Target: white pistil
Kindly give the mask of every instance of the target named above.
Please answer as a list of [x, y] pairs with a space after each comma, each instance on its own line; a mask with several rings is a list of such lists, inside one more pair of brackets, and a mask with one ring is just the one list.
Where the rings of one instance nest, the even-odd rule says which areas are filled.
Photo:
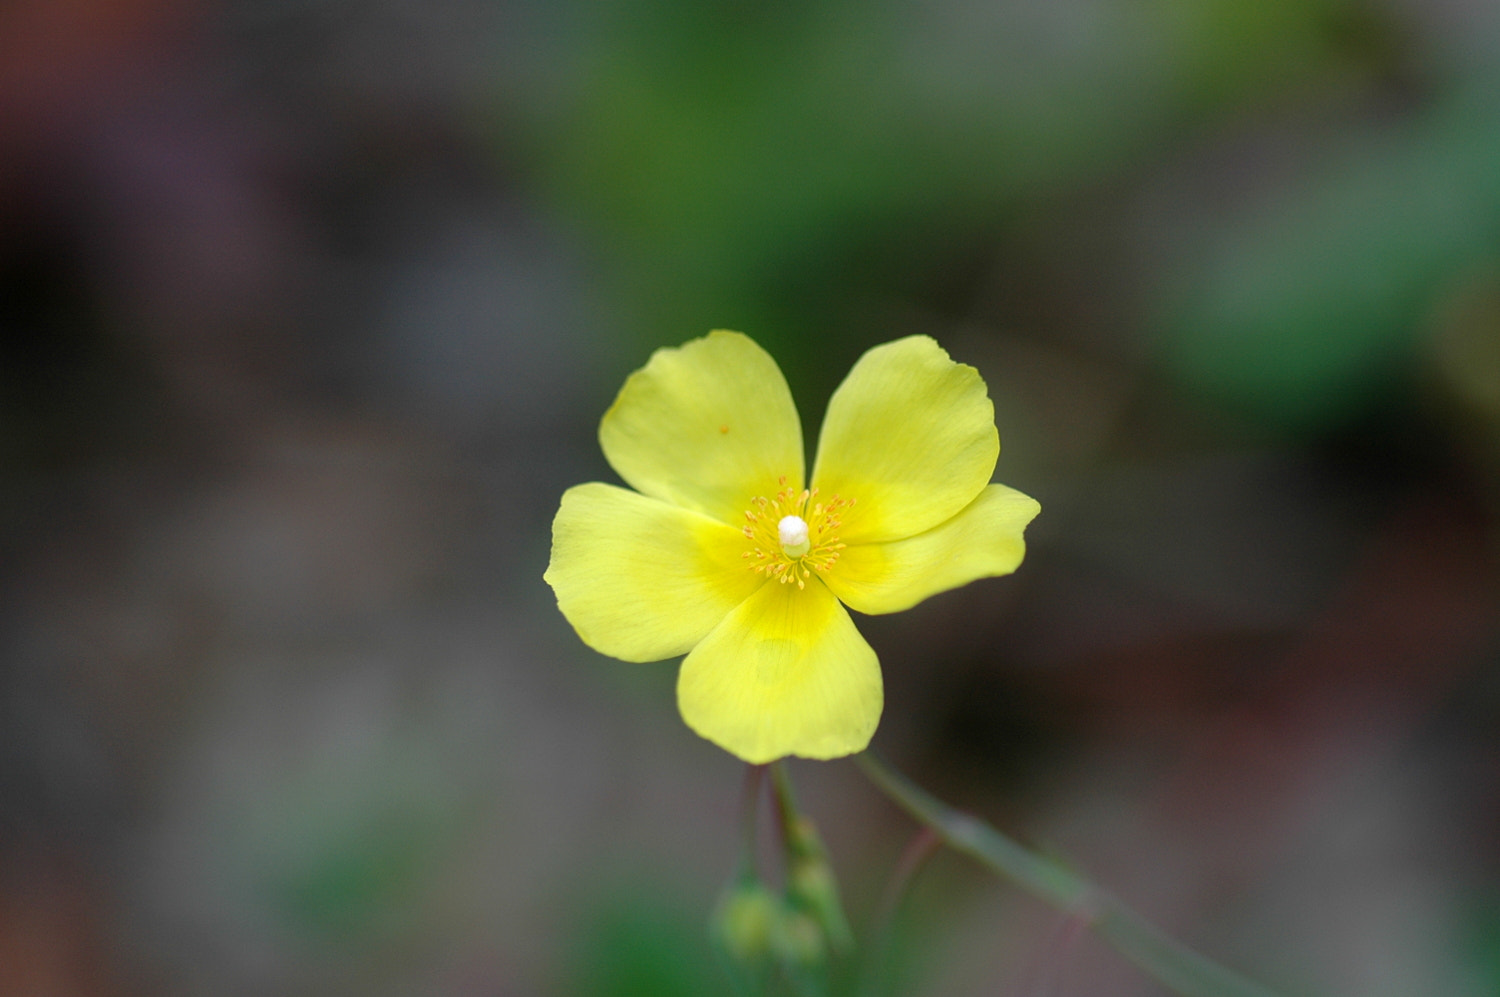
[[798, 558], [808, 553], [811, 548], [808, 523], [798, 515], [789, 515], [782, 518], [778, 524], [779, 539], [783, 552], [790, 558]]

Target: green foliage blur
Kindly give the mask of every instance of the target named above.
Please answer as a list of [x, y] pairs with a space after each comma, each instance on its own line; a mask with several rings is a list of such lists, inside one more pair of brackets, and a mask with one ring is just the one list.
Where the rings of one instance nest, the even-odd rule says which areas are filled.
[[[836, 1], [808, 4], [612, 3], [568, 16], [568, 80], [544, 107], [506, 101], [502, 132], [551, 208], [587, 233], [621, 323], [648, 346], [716, 326], [751, 330], [811, 388], [826, 393], [849, 355], [906, 329], [913, 307], [944, 321], [1013, 323], [1047, 307], [1059, 280], [1084, 298], [1091, 320], [1182, 391], [1275, 433], [1317, 432], [1356, 421], [1398, 383], [1415, 358], [1422, 323], [1448, 288], [1495, 249], [1500, 132], [1490, 66], [1454, 65], [1395, 10], [1338, 0], [1155, 0], [1145, 3], [860, 4]], [[1091, 334], [1046, 316], [1026, 333], [1061, 339]], [[1009, 270], [1042, 283], [1007, 288], [1017, 300], [985, 301]]]

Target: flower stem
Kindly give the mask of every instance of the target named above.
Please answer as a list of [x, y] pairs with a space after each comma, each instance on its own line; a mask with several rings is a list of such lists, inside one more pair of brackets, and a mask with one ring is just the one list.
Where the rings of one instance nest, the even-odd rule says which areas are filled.
[[778, 827], [782, 835], [784, 845], [789, 847], [791, 835], [790, 830], [792, 823], [799, 815], [785, 759], [780, 759], [768, 765]]
[[1064, 915], [1045, 946], [1038, 952], [1025, 977], [1026, 982], [1018, 992], [1036, 997], [1047, 997], [1057, 992], [1058, 983], [1079, 934], [1090, 926], [1087, 919], [1078, 913]]
[[853, 759], [872, 782], [917, 821], [931, 828], [949, 846], [968, 855], [1001, 876], [1010, 879], [1040, 899], [1087, 924], [1136, 965], [1181, 997], [1274, 997], [1273, 992], [1195, 952], [1150, 923], [1076, 873], [1029, 850], [976, 817], [955, 810], [926, 793], [869, 750]]
[[765, 775], [766, 765], [747, 765], [742, 801], [741, 823], [742, 863], [753, 874], [757, 869], [756, 848], [758, 813], [758, 803]]
[[944, 841], [931, 825], [922, 824], [916, 834], [904, 849], [886, 885], [872, 922], [869, 934], [869, 946], [865, 961], [865, 983], [861, 991], [871, 997], [878, 997], [879, 982], [889, 977], [893, 962], [892, 943], [895, 933], [896, 916], [905, 895], [916, 874]]

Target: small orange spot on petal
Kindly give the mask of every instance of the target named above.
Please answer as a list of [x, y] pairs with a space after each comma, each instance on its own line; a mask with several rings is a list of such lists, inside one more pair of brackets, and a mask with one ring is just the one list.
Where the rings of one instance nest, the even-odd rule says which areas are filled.
[[719, 425], [719, 434], [727, 434], [729, 431], [729, 427], [726, 425]]

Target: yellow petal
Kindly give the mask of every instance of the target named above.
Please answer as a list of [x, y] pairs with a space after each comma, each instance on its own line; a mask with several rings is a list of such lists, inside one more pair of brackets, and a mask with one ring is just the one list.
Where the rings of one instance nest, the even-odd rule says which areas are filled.
[[678, 702], [684, 720], [695, 732], [748, 762], [762, 764], [790, 754], [823, 760], [863, 751], [877, 726], [883, 703], [882, 681], [876, 656], [836, 598], [814, 577], [803, 590], [776, 582], [769, 582], [734, 610], [684, 660], [678, 680]]
[[977, 499], [953, 518], [924, 533], [903, 540], [849, 546], [823, 578], [831, 590], [847, 605], [862, 613], [881, 614], [906, 610], [932, 595], [966, 584], [980, 578], [1009, 574], [1019, 566], [1025, 554], [1023, 530], [1041, 509], [1037, 501], [1005, 485], [993, 484], [985, 488]]
[[847, 543], [879, 542], [916, 535], [952, 517], [971, 502], [990, 480], [999, 451], [999, 439], [984, 382], [972, 367], [955, 363], [930, 337], [912, 336], [873, 348], [860, 359], [832, 397], [822, 429], [812, 482], [826, 501], [835, 494], [856, 500], [856, 506], [845, 514], [840, 539]]
[[551, 560], [544, 578], [553, 587], [560, 609], [586, 644], [605, 654], [630, 661], [654, 661], [682, 654], [694, 646], [765, 581], [741, 559], [746, 543], [740, 532], [709, 517], [610, 485], [589, 482], [566, 490], [554, 521]]
[[631, 375], [602, 421], [599, 436], [605, 456], [622, 478], [640, 492], [703, 513], [727, 523], [740, 524], [750, 496], [774, 494], [781, 475], [795, 491], [803, 486], [804, 462], [800, 423], [786, 382], [771, 356], [741, 333], [717, 331], [679, 347], [658, 349], [645, 367]]

